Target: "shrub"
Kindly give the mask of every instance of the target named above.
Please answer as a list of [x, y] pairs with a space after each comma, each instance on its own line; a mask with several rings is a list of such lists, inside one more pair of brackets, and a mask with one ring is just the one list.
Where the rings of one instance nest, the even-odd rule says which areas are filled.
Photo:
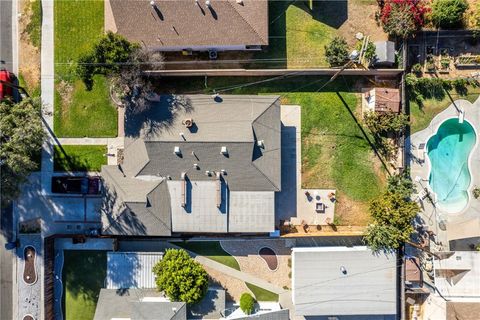
[[152, 270], [156, 277], [156, 284], [159, 291], [164, 291], [168, 298], [172, 301], [182, 301], [190, 305], [200, 302], [206, 294], [208, 287], [208, 276], [202, 265], [191, 258], [185, 250], [167, 249], [163, 259], [156, 264]]
[[390, 176], [388, 179], [387, 190], [392, 193], [396, 193], [400, 195], [405, 199], [409, 199], [416, 189], [406, 170], [403, 173], [395, 175]]
[[405, 38], [421, 28], [425, 23], [425, 15], [428, 10], [424, 2], [420, 0], [386, 0], [381, 7], [380, 17], [384, 31], [390, 35]]
[[241, 295], [240, 302], [240, 307], [242, 311], [246, 314], [251, 314], [254, 310], [255, 300], [250, 293], [244, 293]]
[[[364, 57], [365, 57], [366, 60], [371, 60], [375, 57], [376, 53], [376, 47], [374, 43], [370, 41], [368, 41], [367, 46]], [[362, 48], [363, 40], [361, 40], [357, 42], [355, 49], [360, 52], [361, 48]]]
[[480, 196], [480, 188], [476, 187], [472, 190], [473, 197], [476, 199], [478, 199]]
[[418, 77], [419, 75], [420, 77], [422, 73], [422, 69], [423, 69], [421, 64], [419, 63], [415, 64], [414, 64], [411, 69], [414, 74]]
[[434, 0], [432, 7], [432, 12], [431, 17], [433, 24], [438, 27], [447, 29], [461, 27], [463, 22], [463, 18], [464, 14], [468, 8], [468, 4], [466, 0]]
[[366, 124], [374, 135], [389, 133], [387, 132], [401, 133], [409, 121], [407, 115], [403, 114], [399, 114], [391, 112], [383, 113], [369, 112], [364, 115], [364, 120]]
[[346, 42], [345, 38], [336, 36], [328, 45], [325, 46], [325, 53], [327, 61], [332, 67], [336, 67], [344, 65], [347, 62], [349, 54], [347, 42]]

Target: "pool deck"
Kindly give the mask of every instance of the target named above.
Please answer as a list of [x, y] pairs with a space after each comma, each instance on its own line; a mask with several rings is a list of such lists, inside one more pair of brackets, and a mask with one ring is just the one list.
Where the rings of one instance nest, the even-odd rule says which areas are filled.
[[[465, 100], [457, 100], [442, 112], [435, 116], [427, 128], [412, 135], [408, 140], [409, 150], [410, 172], [416, 186], [417, 194], [425, 188], [429, 188], [428, 180], [429, 177], [430, 165], [425, 149], [424, 161], [422, 161], [422, 152], [418, 150], [421, 143], [427, 143], [428, 139], [437, 132], [438, 127], [446, 120], [452, 118], [458, 118], [458, 110], [464, 110], [464, 120], [468, 121], [475, 129], [477, 137], [476, 143], [469, 158], [469, 168], [472, 180], [469, 189], [470, 200], [465, 209], [458, 213], [446, 213], [439, 208], [427, 198], [421, 200], [414, 196], [414, 198], [420, 205], [422, 209], [420, 216], [422, 223], [437, 235], [437, 241], [444, 244], [435, 249], [440, 250], [448, 250], [448, 241], [452, 240], [449, 236], [449, 227], [480, 217], [480, 199], [475, 199], [471, 194], [471, 190], [476, 186], [480, 186], [480, 149], [479, 145], [480, 135], [480, 98], [475, 103], [471, 103]], [[480, 230], [478, 230], [478, 236], [480, 236]]]

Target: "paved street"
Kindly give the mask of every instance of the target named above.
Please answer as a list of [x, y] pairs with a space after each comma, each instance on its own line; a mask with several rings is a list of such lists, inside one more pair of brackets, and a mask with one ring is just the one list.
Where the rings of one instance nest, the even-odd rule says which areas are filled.
[[2, 0], [0, 3], [0, 59], [2, 62], [0, 66], [0, 69], [6, 68], [8, 70], [13, 71], [12, 35], [12, 0]]
[[[0, 319], [13, 319], [12, 278], [13, 272], [14, 251], [7, 251], [5, 248], [5, 243], [12, 239], [12, 207], [1, 207], [0, 228]], [[10, 71], [15, 71], [13, 57], [12, 32], [13, 28], [12, 23], [13, 13], [12, 15], [13, 4], [12, 0], [1, 0], [0, 5], [0, 69], [6, 69]]]

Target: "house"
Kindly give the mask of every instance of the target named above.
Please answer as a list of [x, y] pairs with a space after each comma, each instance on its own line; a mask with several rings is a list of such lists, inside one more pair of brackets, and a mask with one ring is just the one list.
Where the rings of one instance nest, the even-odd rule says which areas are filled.
[[259, 50], [264, 46], [268, 45], [268, 0], [168, 0], [143, 1], [133, 0], [105, 0], [105, 30], [121, 34], [131, 41], [139, 43], [153, 50], [166, 51], [183, 51], [187, 52], [196, 51]]
[[380, 113], [384, 113], [388, 112], [399, 113], [401, 109], [401, 102], [400, 93], [399, 89], [393, 88], [382, 88], [378, 87], [370, 90], [363, 94], [364, 96], [364, 110], [372, 112], [373, 111]]
[[395, 253], [374, 253], [366, 247], [360, 246], [353, 247], [321, 247], [293, 248], [292, 255], [292, 298], [295, 311], [295, 315], [315, 319], [332, 319], [347, 320], [360, 319], [379, 320], [396, 319], [397, 309], [397, 259]]
[[267, 233], [275, 231], [275, 193], [281, 190], [281, 129], [279, 96], [244, 96], [229, 95], [213, 98], [207, 95], [192, 95], [187, 96], [162, 96], [159, 102], [147, 111], [134, 117], [127, 117], [124, 160], [120, 166], [103, 166], [101, 173], [106, 190], [102, 211], [102, 233], [107, 235], [160, 236], [169, 236], [173, 233]]

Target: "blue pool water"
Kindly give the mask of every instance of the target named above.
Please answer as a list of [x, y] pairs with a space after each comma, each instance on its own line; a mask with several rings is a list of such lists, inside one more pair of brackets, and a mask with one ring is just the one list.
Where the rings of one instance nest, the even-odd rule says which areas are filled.
[[430, 161], [431, 169], [429, 179], [430, 186], [437, 197], [437, 205], [442, 209], [450, 213], [454, 213], [462, 211], [468, 203], [469, 199], [468, 190], [471, 180], [471, 175], [468, 163], [469, 156], [476, 142], [476, 135], [472, 126], [466, 121], [459, 123], [457, 118], [453, 118], [445, 121], [441, 124], [436, 134], [429, 139], [427, 143], [427, 151]]

